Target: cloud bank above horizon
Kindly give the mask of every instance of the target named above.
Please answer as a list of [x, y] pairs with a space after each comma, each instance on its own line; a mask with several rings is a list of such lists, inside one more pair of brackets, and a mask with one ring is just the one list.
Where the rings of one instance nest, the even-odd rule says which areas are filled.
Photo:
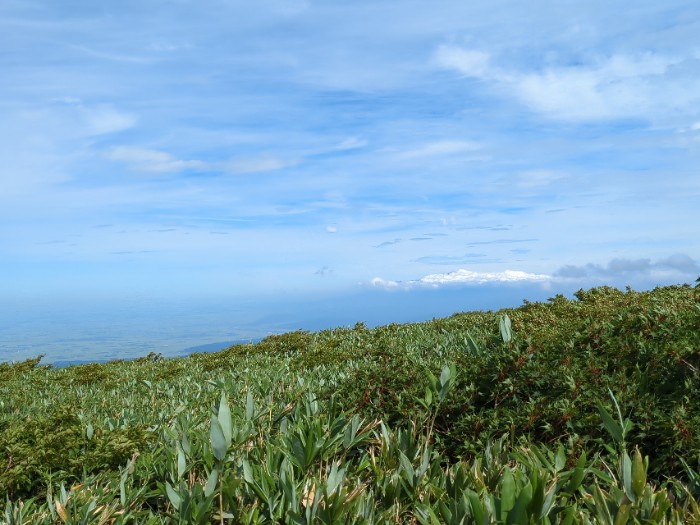
[[429, 274], [418, 279], [405, 281], [388, 280], [378, 277], [373, 278], [370, 283], [373, 287], [388, 290], [409, 290], [419, 288], [432, 288], [494, 284], [539, 284], [545, 289], [550, 289], [554, 283], [577, 283], [590, 286], [604, 284], [623, 286], [636, 282], [652, 286], [663, 283], [688, 284], [700, 275], [700, 264], [685, 254], [676, 254], [660, 260], [638, 259], [634, 260], [618, 258], [610, 260], [606, 265], [589, 263], [581, 266], [569, 265], [560, 268], [553, 274], [537, 274], [516, 270], [507, 270], [500, 272], [480, 272], [462, 268], [446, 273]]
[[133, 1], [53, 3], [42, 0], [9, 0], [0, 6], [3, 81], [0, 85], [0, 232], [2, 289], [8, 296], [25, 294], [260, 295], [340, 292], [369, 286], [382, 290], [526, 283], [555, 287], [562, 283], [687, 283], [700, 273], [699, 207], [700, 197], [700, 7], [683, 1], [623, 3], [594, 1], [584, 5], [446, 0], [438, 6], [412, 0], [341, 3], [265, 0], [254, 4], [175, 2], [156, 7]]
[[535, 274], [514, 270], [506, 270], [502, 272], [480, 272], [463, 269], [459, 269], [453, 272], [427, 275], [417, 280], [404, 282], [387, 280], [378, 277], [371, 280], [372, 286], [389, 290], [400, 289], [408, 290], [417, 287], [429, 287], [436, 288], [447, 285], [451, 285], [507, 283], [548, 283], [553, 279], [551, 275], [541, 274]]

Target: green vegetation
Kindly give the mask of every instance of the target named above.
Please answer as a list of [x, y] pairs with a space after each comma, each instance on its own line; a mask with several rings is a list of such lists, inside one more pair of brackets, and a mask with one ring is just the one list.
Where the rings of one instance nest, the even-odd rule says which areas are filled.
[[314, 333], [300, 331], [266, 338], [259, 343], [178, 359], [147, 358], [57, 369], [41, 365], [39, 359], [0, 366], [0, 523], [43, 523], [419, 523], [423, 524], [552, 523], [700, 523], [700, 289], [677, 285], [641, 293], [604, 287], [578, 292], [574, 301], [562, 297], [498, 312], [470, 312], [424, 323], [368, 329], [363, 325]]

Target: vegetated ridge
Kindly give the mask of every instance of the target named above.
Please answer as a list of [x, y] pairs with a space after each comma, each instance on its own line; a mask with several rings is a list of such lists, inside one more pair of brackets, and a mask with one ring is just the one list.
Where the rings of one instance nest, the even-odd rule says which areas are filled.
[[146, 358], [56, 369], [34, 360], [0, 366], [0, 520], [4, 523], [577, 523], [700, 523], [700, 289], [684, 285], [639, 292], [603, 287], [577, 292], [575, 301], [562, 296], [497, 312], [470, 312], [416, 324], [395, 324], [368, 330], [363, 324], [313, 333], [297, 331], [214, 352], [174, 359]]

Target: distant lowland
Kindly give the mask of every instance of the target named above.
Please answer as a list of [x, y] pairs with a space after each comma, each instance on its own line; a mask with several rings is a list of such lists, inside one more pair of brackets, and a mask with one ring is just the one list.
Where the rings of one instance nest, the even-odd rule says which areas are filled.
[[[235, 345], [241, 344], [256, 343], [261, 339], [256, 339], [237, 340], [216, 342], [193, 346], [185, 348], [178, 352], [171, 353], [168, 357], [184, 357], [194, 353], [215, 352], [228, 348]], [[51, 365], [57, 368], [61, 368], [74, 365], [93, 363], [97, 362], [102, 363], [112, 360], [112, 358], [105, 357], [100, 359], [60, 359], [51, 361]], [[157, 358], [162, 354], [153, 352], [150, 354]]]

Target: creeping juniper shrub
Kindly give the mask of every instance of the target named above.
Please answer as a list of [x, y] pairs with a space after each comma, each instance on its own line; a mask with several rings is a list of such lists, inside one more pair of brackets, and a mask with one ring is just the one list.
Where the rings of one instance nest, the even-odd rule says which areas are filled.
[[0, 478], [0, 494], [5, 493], [11, 497], [27, 497], [44, 493], [48, 483], [55, 479], [61, 479], [68, 483], [77, 482], [83, 475], [104, 471], [115, 471], [133, 455], [146, 447], [150, 437], [145, 429], [133, 427], [119, 428], [109, 431], [97, 428], [89, 438], [85, 426], [77, 416], [75, 407], [61, 407], [49, 416], [39, 419], [27, 419], [7, 425], [0, 433], [0, 463], [2, 471]]

